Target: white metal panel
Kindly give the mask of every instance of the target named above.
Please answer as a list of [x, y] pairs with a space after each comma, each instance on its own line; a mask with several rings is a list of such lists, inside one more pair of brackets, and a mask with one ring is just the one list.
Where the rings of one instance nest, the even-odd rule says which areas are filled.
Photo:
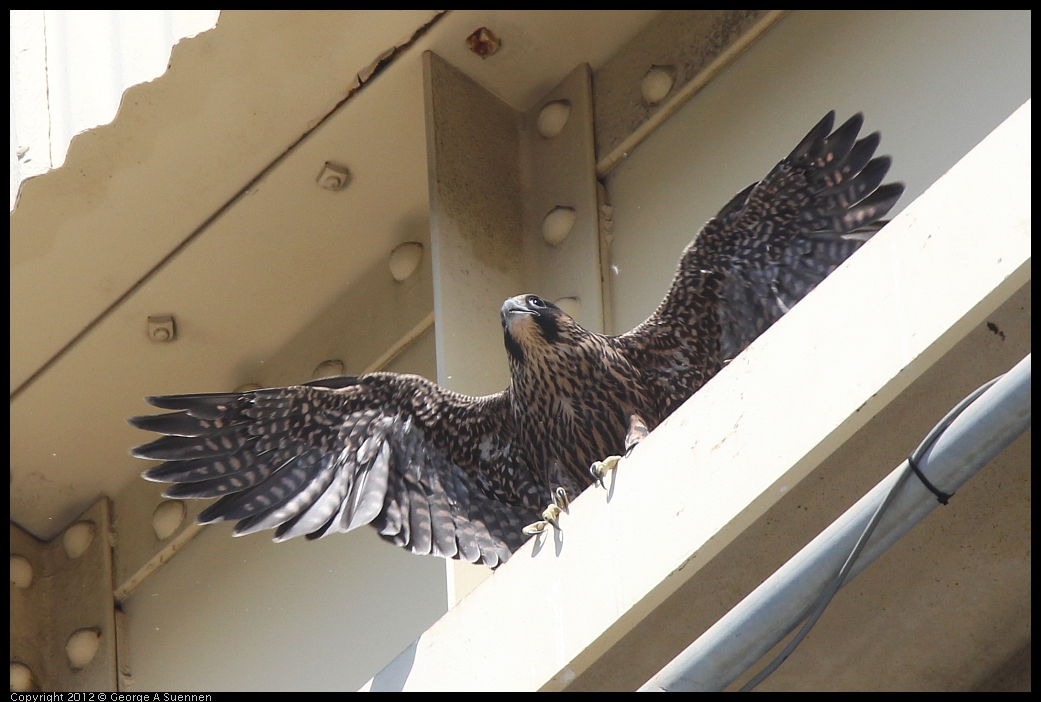
[[11, 210], [14, 206], [20, 181], [62, 165], [73, 135], [113, 120], [125, 89], [133, 85], [151, 80], [165, 72], [172, 47], [178, 41], [214, 27], [220, 10], [11, 10], [11, 135], [12, 139]]

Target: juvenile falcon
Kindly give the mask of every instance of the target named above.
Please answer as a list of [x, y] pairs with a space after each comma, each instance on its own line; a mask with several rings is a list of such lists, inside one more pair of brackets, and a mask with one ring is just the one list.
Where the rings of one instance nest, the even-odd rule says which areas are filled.
[[591, 463], [623, 451], [657, 425], [877, 231], [904, 189], [900, 183], [880, 185], [891, 164], [888, 157], [871, 158], [880, 142], [878, 132], [857, 140], [863, 120], [859, 113], [834, 131], [832, 111], [765, 178], [741, 191], [701, 229], [682, 254], [671, 288], [655, 312], [634, 330], [615, 337], [588, 332], [552, 303], [530, 293], [506, 300], [500, 311], [512, 384], [502, 392], [481, 398], [454, 393], [418, 376], [383, 373], [327, 378], [295, 386], [243, 392], [149, 397], [149, 404], [176, 412], [131, 418], [132, 426], [166, 435], [131, 452], [138, 457], [165, 461], [143, 473], [146, 479], [174, 483], [164, 494], [172, 498], [221, 498], [198, 515], [201, 523], [237, 519], [236, 535], [275, 527], [276, 542], [304, 534], [310, 539], [371, 524], [383, 538], [413, 551], [498, 566], [527, 539], [523, 527], [536, 532], [555, 516], [555, 504], [543, 511], [547, 498], [576, 494], [614, 464]]

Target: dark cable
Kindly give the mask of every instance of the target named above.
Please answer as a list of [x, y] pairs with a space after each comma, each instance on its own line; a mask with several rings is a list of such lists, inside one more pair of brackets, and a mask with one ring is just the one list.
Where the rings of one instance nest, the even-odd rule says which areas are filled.
[[807, 635], [842, 585], [881, 518], [907, 477], [913, 472], [944, 506], [951, 496], [936, 488], [925, 477], [919, 469], [917, 463], [942, 434], [966, 408], [1001, 378], [1003, 374], [984, 384], [961, 401], [930, 431], [922, 442], [909, 456], [905, 462], [908, 468], [903, 471], [876, 510], [839, 572], [822, 595], [816, 607], [796, 636], [789, 642], [777, 657], [738, 691], [751, 691], [777, 669]]

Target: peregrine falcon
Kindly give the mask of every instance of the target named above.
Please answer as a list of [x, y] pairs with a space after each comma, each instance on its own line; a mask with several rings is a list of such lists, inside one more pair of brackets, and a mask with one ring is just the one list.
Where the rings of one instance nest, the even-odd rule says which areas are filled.
[[881, 138], [877, 132], [857, 140], [864, 119], [857, 113], [833, 132], [834, 112], [830, 112], [765, 177], [734, 196], [685, 248], [669, 292], [653, 314], [629, 333], [611, 337], [587, 331], [553, 303], [531, 293], [507, 299], [500, 312], [512, 382], [504, 391], [484, 397], [461, 396], [418, 376], [382, 372], [327, 378], [295, 386], [239, 392], [148, 397], [150, 405], [175, 412], [130, 418], [133, 426], [165, 435], [132, 451], [136, 457], [165, 461], [143, 473], [145, 479], [175, 484], [164, 492], [170, 498], [220, 498], [198, 515], [201, 523], [236, 520], [235, 535], [275, 528], [276, 542], [305, 534], [309, 540], [371, 524], [383, 538], [419, 554], [434, 554], [495, 567], [555, 517], [566, 501], [613, 467], [617, 457], [656, 426], [876, 232], [904, 189], [901, 183], [880, 185], [891, 164], [888, 157], [872, 158]]

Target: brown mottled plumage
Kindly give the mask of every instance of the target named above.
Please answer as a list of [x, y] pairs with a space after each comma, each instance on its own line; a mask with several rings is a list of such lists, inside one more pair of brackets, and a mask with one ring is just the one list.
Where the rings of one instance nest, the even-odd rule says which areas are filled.
[[902, 184], [879, 186], [889, 167], [889, 158], [871, 159], [880, 139], [877, 133], [856, 141], [863, 119], [857, 114], [831, 134], [834, 114], [830, 113], [762, 180], [736, 195], [684, 250], [671, 290], [653, 315], [631, 332], [613, 338], [589, 332], [554, 305], [530, 294], [509, 299], [502, 307], [502, 321], [512, 380], [509, 389], [479, 399], [450, 392], [420, 377], [385, 373], [329, 378], [298, 386], [234, 393], [151, 397], [150, 404], [177, 412], [130, 419], [131, 425], [167, 435], [132, 451], [136, 456], [166, 461], [144, 473], [146, 479], [176, 483], [165, 494], [180, 498], [221, 497], [199, 516], [201, 522], [237, 520], [236, 534], [277, 527], [276, 541], [306, 534], [311, 539], [371, 523], [383, 537], [416, 553], [432, 553], [497, 566], [525, 541], [521, 527], [534, 520], [556, 486], [575, 493], [591, 484], [590, 462], [625, 450], [626, 434], [634, 417], [652, 429], [869, 238], [903, 191]]

